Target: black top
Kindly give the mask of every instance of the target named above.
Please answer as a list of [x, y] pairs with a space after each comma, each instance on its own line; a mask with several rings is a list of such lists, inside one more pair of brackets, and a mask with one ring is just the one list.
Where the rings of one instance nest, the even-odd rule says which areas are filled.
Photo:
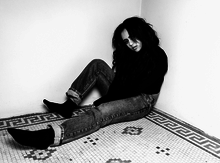
[[123, 63], [117, 65], [121, 65], [117, 67], [116, 68], [116, 72], [115, 77], [112, 83], [106, 96], [101, 97], [101, 98], [94, 102], [95, 106], [105, 102], [117, 100], [135, 96], [143, 93], [146, 94], [156, 94], [160, 92], [161, 87], [164, 80], [164, 77], [168, 69], [168, 60], [164, 50], [159, 47], [155, 49], [151, 55], [142, 55], [136, 54], [128, 56], [123, 61]]

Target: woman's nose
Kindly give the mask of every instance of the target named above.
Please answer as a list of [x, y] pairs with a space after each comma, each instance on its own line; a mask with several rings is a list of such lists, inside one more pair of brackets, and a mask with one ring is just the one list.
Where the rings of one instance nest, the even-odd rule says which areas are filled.
[[130, 38], [129, 40], [129, 44], [130, 46], [134, 44], [134, 40], [133, 42]]

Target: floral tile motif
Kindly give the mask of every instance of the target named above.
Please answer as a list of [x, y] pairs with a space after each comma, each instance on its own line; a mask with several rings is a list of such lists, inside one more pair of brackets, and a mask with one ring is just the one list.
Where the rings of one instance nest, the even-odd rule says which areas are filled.
[[23, 153], [23, 157], [27, 159], [39, 160], [45, 160], [51, 157], [53, 155], [51, 154], [57, 151], [54, 147], [54, 150], [53, 148], [49, 148], [45, 150], [34, 150], [26, 151], [24, 155]]
[[163, 153], [167, 156], [169, 156], [171, 154], [169, 153], [170, 149], [168, 148], [162, 149], [161, 147], [157, 146], [156, 149], [157, 149], [156, 154], [160, 154]]
[[127, 160], [115, 159], [110, 159], [105, 163], [131, 163], [131, 160]]
[[123, 134], [137, 135], [140, 135], [142, 132], [143, 128], [133, 127], [135, 126], [131, 127], [129, 126], [127, 127], [126, 127], [122, 133]]

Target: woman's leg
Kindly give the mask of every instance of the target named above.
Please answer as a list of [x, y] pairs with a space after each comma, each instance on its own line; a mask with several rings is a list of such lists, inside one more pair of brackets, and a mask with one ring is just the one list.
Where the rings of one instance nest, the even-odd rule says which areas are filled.
[[100, 91], [102, 95], [106, 94], [110, 85], [113, 80], [114, 76], [114, 73], [112, 69], [102, 60], [98, 59], [95, 59], [90, 62], [76, 79], [72, 84], [66, 94], [68, 98], [63, 104], [54, 103], [44, 99], [44, 103], [50, 110], [55, 112], [63, 116], [63, 117], [70, 118], [72, 114], [71, 113], [76, 109], [77, 109], [79, 104], [90, 90], [94, 87], [92, 86], [97, 86], [98, 90]]
[[46, 148], [49, 146], [54, 146], [61, 145], [80, 138], [96, 131], [102, 127], [112, 124], [128, 121], [136, 120], [145, 116], [151, 111], [152, 107], [152, 103], [153, 101], [151, 96], [143, 95], [138, 96], [129, 98], [121, 100], [114, 101], [102, 104], [96, 107], [91, 105], [89, 110], [82, 114], [79, 114], [79, 116], [71, 118], [60, 125], [53, 124], [48, 126], [50, 127], [47, 129], [35, 131], [29, 131], [17, 129], [8, 129], [8, 131], [11, 135], [18, 143], [22, 145], [29, 146], [42, 149]]
[[75, 80], [71, 85], [71, 86], [67, 92], [67, 96], [74, 99], [76, 98], [77, 103], [80, 103], [88, 93], [94, 86], [97, 86], [98, 90], [100, 91], [102, 95], [105, 95], [107, 93], [108, 89], [114, 78], [114, 73], [113, 71], [103, 60], [99, 59], [94, 59], [87, 65], [81, 73]]
[[55, 137], [56, 137], [53, 145], [51, 146], [55, 146], [70, 142], [71, 141], [78, 139], [94, 132], [98, 130], [102, 127], [104, 127], [108, 125], [117, 123], [122, 122], [136, 120], [141, 118], [145, 116], [151, 111], [152, 107], [152, 103], [153, 101], [151, 96], [144, 95], [140, 95], [138, 96], [129, 98], [110, 102], [106, 103], [104, 103], [96, 107], [92, 105], [89, 107], [91, 107], [85, 114], [81, 114], [77, 117], [74, 117], [66, 121], [59, 126], [57, 125], [52, 125], [53, 130], [54, 128], [55, 133]]

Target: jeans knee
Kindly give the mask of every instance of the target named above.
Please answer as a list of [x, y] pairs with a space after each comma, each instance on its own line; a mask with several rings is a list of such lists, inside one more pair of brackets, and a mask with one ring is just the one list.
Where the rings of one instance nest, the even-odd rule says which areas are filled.
[[94, 59], [88, 64], [91, 66], [99, 67], [99, 66], [103, 65], [107, 65], [106, 62], [101, 59]]

